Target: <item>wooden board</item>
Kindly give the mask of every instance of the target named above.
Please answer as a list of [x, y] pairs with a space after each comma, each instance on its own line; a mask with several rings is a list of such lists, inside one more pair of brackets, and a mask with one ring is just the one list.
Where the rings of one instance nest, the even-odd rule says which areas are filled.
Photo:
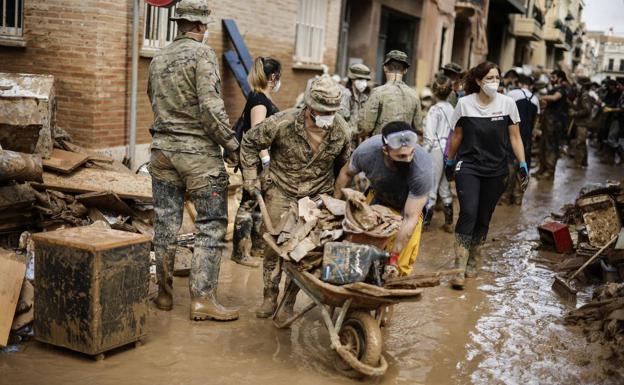
[[0, 249], [0, 346], [6, 346], [8, 340], [8, 336], [13, 322], [14, 315], [18, 301], [26, 268], [26, 264], [19, 261], [13, 253], [6, 250]]
[[71, 152], [58, 149], [55, 148], [52, 152], [50, 159], [43, 159], [43, 163], [44, 169], [48, 169], [67, 174], [72, 172], [85, 163], [89, 159], [88, 155], [75, 152]]
[[93, 192], [79, 195], [75, 197], [79, 202], [88, 207], [94, 207], [109, 212], [120, 215], [131, 216], [137, 215], [130, 206], [120, 199], [118, 195], [111, 191], [105, 191], [103, 192]]
[[34, 203], [35, 199], [32, 188], [26, 184], [22, 184], [20, 185], [12, 185], [0, 187], [0, 211], [11, 210], [19, 210], [30, 206]]
[[128, 232], [91, 226], [69, 228], [53, 231], [33, 234], [32, 238], [36, 245], [53, 245], [95, 252], [117, 248], [141, 243], [152, 242], [149, 237], [135, 233]]
[[422, 289], [389, 289], [369, 284], [362, 282], [353, 283], [344, 285], [342, 287], [349, 290], [377, 297], [416, 297], [422, 295]]
[[121, 198], [128, 199], [135, 199], [148, 202], [152, 202], [152, 193], [151, 178], [148, 176], [124, 173], [115, 171], [98, 169], [82, 168], [69, 175], [60, 175], [48, 172], [43, 172], [43, 183], [34, 185], [48, 189], [66, 192], [83, 193], [112, 191]]

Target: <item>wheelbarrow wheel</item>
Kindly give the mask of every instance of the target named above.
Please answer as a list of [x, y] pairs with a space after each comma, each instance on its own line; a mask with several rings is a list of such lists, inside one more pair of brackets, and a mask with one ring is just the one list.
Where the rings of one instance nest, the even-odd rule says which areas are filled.
[[[379, 365], [382, 349], [382, 336], [377, 320], [369, 314], [364, 312], [353, 312], [347, 316], [339, 333], [341, 343], [363, 364], [375, 367]], [[339, 356], [337, 355], [334, 362], [337, 370], [343, 375], [350, 378], [360, 378], [365, 376], [353, 368]]]

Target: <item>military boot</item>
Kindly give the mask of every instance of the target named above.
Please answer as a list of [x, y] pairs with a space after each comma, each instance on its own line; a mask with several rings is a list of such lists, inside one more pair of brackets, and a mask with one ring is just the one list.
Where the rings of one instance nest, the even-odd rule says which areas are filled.
[[154, 301], [157, 308], [161, 310], [168, 311], [172, 310], [173, 304], [173, 290], [172, 286], [174, 257], [175, 258], [176, 247], [164, 247], [156, 246], [155, 249], [158, 286], [158, 294]]
[[429, 208], [427, 208], [425, 209], [425, 213], [423, 221], [423, 228], [425, 231], [429, 230], [434, 211], [434, 207], [433, 206]]
[[443, 212], [444, 210], [445, 223], [443, 227], [444, 231], [448, 233], [453, 233], [453, 207], [452, 202], [451, 204], [445, 205], [444, 204]]
[[456, 234], [455, 237], [454, 249], [455, 251], [455, 269], [461, 269], [462, 271], [458, 273], [452, 278], [451, 283], [452, 288], [458, 290], [463, 290], [465, 283], [465, 277], [466, 279], [465, 271], [469, 256], [469, 252], [471, 237], [466, 235], [460, 234]]
[[254, 209], [249, 205], [253, 201], [248, 201], [242, 203], [237, 212], [235, 220], [233, 239], [233, 248], [231, 260], [241, 265], [249, 267], [255, 268], [260, 266], [260, 262], [252, 257], [251, 258], [252, 238], [252, 232], [253, 220], [251, 212]]
[[239, 315], [238, 309], [228, 308], [221, 305], [217, 300], [216, 295], [220, 266], [220, 250], [214, 247], [199, 247], [196, 245], [194, 251], [189, 282], [189, 289], [191, 296], [190, 320], [205, 320], [209, 319], [221, 321], [229, 321], [238, 319]]
[[293, 317], [294, 313], [294, 306], [296, 301], [296, 297], [299, 289], [293, 289], [292, 291], [288, 291], [284, 294], [286, 297], [284, 305], [281, 310], [276, 316], [275, 322], [279, 323], [283, 323]]
[[264, 295], [263, 302], [260, 307], [256, 311], [256, 318], [269, 318], [274, 314], [277, 307], [277, 303], [278, 291], [276, 290], [265, 288], [264, 291]]

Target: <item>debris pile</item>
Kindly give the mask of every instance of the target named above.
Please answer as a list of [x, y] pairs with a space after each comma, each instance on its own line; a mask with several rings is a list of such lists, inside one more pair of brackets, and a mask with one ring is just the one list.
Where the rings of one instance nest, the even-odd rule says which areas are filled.
[[613, 350], [624, 355], [624, 284], [609, 283], [599, 288], [594, 292], [592, 300], [586, 304], [570, 312], [565, 319], [566, 323], [573, 325], [579, 325], [587, 333], [588, 337], [591, 341], [598, 341], [602, 339], [612, 342]]
[[[575, 203], [563, 206], [561, 214], [553, 214], [553, 218], [558, 219], [559, 223], [548, 223], [540, 226], [540, 237], [543, 243], [551, 246], [560, 252], [573, 252], [564, 255], [554, 268], [562, 277], [570, 276], [593, 257], [602, 247], [608, 246], [595, 258], [575, 277], [583, 283], [623, 282], [624, 276], [624, 237], [622, 229], [622, 224], [624, 217], [624, 182], [616, 183], [594, 184], [586, 186], [582, 189]], [[564, 251], [567, 237], [572, 240], [570, 250]]]
[[265, 235], [266, 242], [276, 253], [286, 260], [298, 263], [309, 269], [319, 268], [322, 263], [322, 251], [325, 244], [329, 242], [340, 242], [344, 241], [356, 243], [374, 244], [380, 248], [390, 237], [396, 233], [400, 225], [401, 217], [384, 206], [376, 205], [368, 205], [363, 194], [357, 191], [349, 189], [343, 189], [346, 201], [336, 199], [327, 195], [321, 195], [317, 202], [307, 197], [301, 199], [288, 211], [282, 215], [280, 222], [273, 231], [273, 236]]

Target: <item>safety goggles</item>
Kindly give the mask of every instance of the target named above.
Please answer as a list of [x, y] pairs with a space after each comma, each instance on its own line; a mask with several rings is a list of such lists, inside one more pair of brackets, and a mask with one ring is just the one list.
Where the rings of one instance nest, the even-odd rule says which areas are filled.
[[393, 149], [398, 149], [402, 147], [410, 147], [415, 148], [417, 144], [418, 140], [418, 136], [414, 131], [405, 131], [395, 132], [390, 134], [386, 136], [382, 136], [382, 140], [383, 144]]

